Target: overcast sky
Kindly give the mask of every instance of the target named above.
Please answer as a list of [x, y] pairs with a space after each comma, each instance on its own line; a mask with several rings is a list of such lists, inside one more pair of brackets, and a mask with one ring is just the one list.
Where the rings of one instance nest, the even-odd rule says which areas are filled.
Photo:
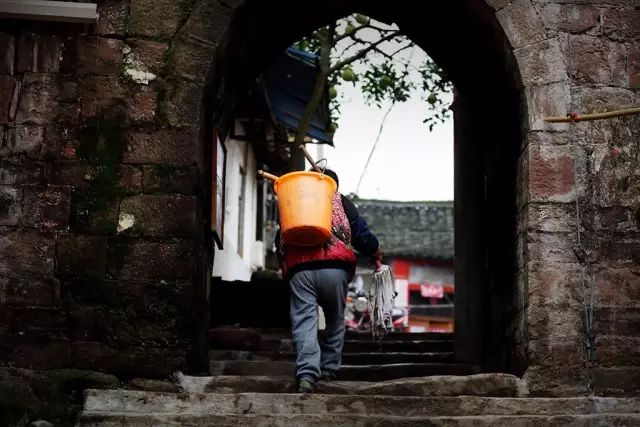
[[[396, 104], [387, 118], [378, 144], [362, 182], [358, 197], [392, 200], [453, 200], [453, 129], [452, 120], [436, 126], [431, 133], [422, 121], [426, 115], [425, 103], [417, 94], [407, 102]], [[323, 149], [329, 167], [337, 172], [340, 178], [340, 189], [343, 194], [355, 192], [358, 181], [377, 135], [384, 115], [390, 104], [383, 105], [381, 109], [366, 105], [360, 91], [349, 84], [344, 84], [338, 89], [343, 101], [338, 129], [334, 137], [335, 148], [325, 145]], [[406, 58], [417, 65], [423, 62], [427, 54], [417, 48], [414, 52], [406, 51]]]

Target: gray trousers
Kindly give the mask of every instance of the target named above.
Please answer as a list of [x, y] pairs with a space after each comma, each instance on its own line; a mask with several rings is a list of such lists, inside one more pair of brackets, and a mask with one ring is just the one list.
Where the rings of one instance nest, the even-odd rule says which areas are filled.
[[[316, 382], [320, 377], [322, 372], [337, 372], [341, 366], [341, 355], [343, 347], [345, 331], [344, 316], [345, 304], [348, 282], [348, 273], [342, 269], [320, 269], [298, 272], [290, 280], [291, 295], [290, 310], [293, 339], [296, 351], [296, 377], [300, 379], [305, 378]], [[318, 338], [318, 305], [323, 309], [326, 323], [325, 332], [322, 337]]]

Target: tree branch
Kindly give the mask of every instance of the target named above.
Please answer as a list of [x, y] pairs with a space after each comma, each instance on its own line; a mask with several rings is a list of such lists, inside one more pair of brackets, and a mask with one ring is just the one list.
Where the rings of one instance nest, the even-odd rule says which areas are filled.
[[350, 37], [354, 37], [356, 33], [364, 29], [372, 29], [378, 32], [383, 34], [387, 34], [391, 32], [397, 32], [397, 30], [391, 29], [386, 29], [374, 26], [370, 24], [365, 24], [354, 28], [354, 31], [350, 33], [346, 33], [339, 36], [334, 39], [336, 43]]
[[394, 57], [399, 53], [405, 50], [414, 46], [413, 43], [409, 43], [409, 44], [399, 49], [392, 53], [388, 53], [383, 51], [377, 47], [374, 50], [382, 55], [388, 59], [394, 61], [398, 61], [398, 59]]
[[391, 39], [399, 34], [399, 32], [394, 32], [382, 38], [376, 42], [365, 48], [356, 54], [339, 62], [330, 68], [328, 75], [342, 68], [347, 65], [365, 57], [368, 53], [377, 48], [380, 44], [385, 42]]
[[329, 73], [330, 65], [330, 54], [331, 50], [334, 45], [335, 27], [335, 22], [330, 27], [326, 38], [322, 37], [319, 63], [320, 69], [316, 77], [312, 96], [303, 113], [298, 124], [295, 136], [294, 145], [296, 147], [303, 143], [306, 134], [312, 118], [320, 103], [326, 84], [327, 77]]
[[342, 51], [339, 57], [341, 57], [345, 55], [349, 50], [358, 44], [362, 44], [363, 42], [358, 39], [353, 38], [354, 41], [349, 46], [342, 50]]

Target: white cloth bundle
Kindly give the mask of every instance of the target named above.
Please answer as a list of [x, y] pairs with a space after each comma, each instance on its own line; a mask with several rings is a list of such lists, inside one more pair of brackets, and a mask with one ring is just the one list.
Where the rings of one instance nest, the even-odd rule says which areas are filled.
[[393, 329], [392, 315], [393, 311], [395, 294], [393, 275], [390, 267], [386, 265], [382, 265], [380, 269], [372, 273], [369, 300], [369, 311], [371, 318], [371, 329], [374, 337], [385, 334]]

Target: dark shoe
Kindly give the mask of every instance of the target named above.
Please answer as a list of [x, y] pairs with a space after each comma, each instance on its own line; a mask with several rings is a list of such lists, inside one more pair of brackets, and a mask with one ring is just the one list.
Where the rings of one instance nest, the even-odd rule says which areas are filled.
[[298, 386], [298, 392], [301, 393], [306, 394], [310, 394], [314, 392], [314, 384], [311, 380], [304, 378], [306, 379], [301, 379]]
[[337, 377], [335, 372], [329, 371], [323, 371], [321, 375], [321, 379], [326, 382], [334, 381], [336, 378]]

